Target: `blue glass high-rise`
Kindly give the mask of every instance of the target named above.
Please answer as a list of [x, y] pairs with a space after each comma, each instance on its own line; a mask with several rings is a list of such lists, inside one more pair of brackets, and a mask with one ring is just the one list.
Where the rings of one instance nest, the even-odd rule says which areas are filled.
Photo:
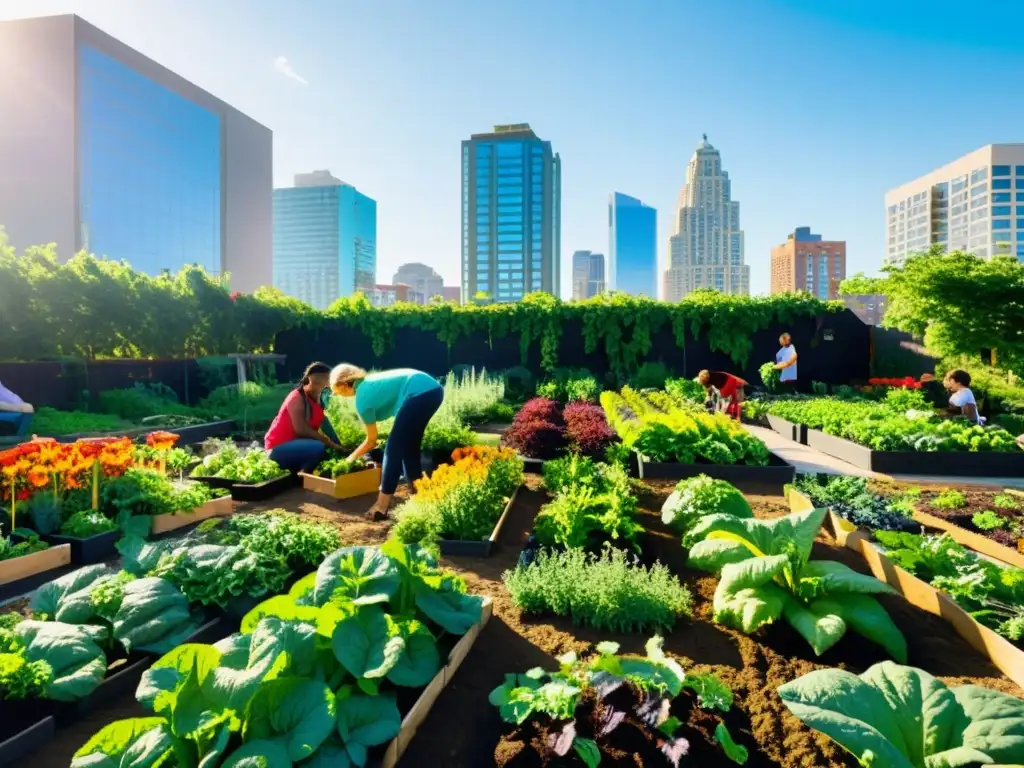
[[635, 198], [616, 192], [609, 197], [609, 232], [608, 265], [606, 280], [608, 290], [656, 299], [658, 295], [657, 288], [657, 225], [656, 210]]
[[542, 291], [558, 295], [560, 279], [560, 158], [552, 150], [550, 142], [540, 140], [526, 124], [496, 126], [492, 133], [475, 135], [462, 143], [462, 300], [468, 301], [481, 292], [497, 302], [516, 301], [533, 292]]
[[154, 275], [165, 269], [175, 271], [185, 264], [197, 264], [216, 275], [222, 271], [221, 117], [90, 46], [78, 47], [79, 81], [78, 91], [79, 219], [81, 248], [96, 254], [127, 260], [138, 270]]
[[371, 290], [376, 282], [376, 202], [351, 186], [339, 182], [321, 186], [299, 186], [274, 190], [273, 207], [273, 285], [285, 293], [324, 310], [337, 298]]

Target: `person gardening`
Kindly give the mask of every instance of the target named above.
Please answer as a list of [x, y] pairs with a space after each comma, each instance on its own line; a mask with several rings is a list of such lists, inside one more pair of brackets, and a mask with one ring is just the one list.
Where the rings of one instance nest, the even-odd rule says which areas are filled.
[[34, 414], [34, 408], [11, 390], [5, 387], [0, 382], [0, 424], [10, 424], [15, 438], [21, 438], [26, 436]]
[[264, 445], [269, 457], [284, 469], [293, 472], [312, 472], [325, 457], [328, 447], [341, 453], [343, 449], [325, 411], [325, 403], [330, 394], [328, 387], [331, 367], [321, 362], [314, 362], [307, 367], [299, 384], [287, 395], [264, 438]]
[[443, 403], [444, 391], [440, 383], [430, 375], [414, 369], [396, 369], [368, 374], [363, 368], [343, 362], [330, 372], [330, 386], [335, 395], [355, 398], [355, 410], [366, 431], [366, 439], [347, 457], [352, 462], [376, 447], [378, 436], [378, 423], [394, 417], [394, 422], [384, 447], [381, 483], [377, 500], [365, 515], [370, 520], [385, 519], [403, 470], [411, 493], [415, 492], [414, 483], [423, 476], [421, 457], [423, 436], [428, 423]]
[[963, 370], [957, 369], [947, 372], [943, 380], [943, 385], [951, 394], [949, 401], [950, 410], [969, 419], [977, 425], [982, 422], [978, 409], [976, 400], [970, 388], [971, 380], [970, 374]]
[[785, 332], [779, 337], [780, 349], [776, 356], [776, 360], [775, 369], [780, 371], [780, 382], [783, 386], [790, 387], [795, 387], [797, 382], [797, 360], [798, 356], [789, 333]]
[[728, 373], [717, 371], [710, 371], [705, 369], [700, 371], [696, 379], [704, 388], [709, 402], [724, 402], [726, 414], [740, 421], [745, 392], [744, 387], [749, 383], [738, 377]]

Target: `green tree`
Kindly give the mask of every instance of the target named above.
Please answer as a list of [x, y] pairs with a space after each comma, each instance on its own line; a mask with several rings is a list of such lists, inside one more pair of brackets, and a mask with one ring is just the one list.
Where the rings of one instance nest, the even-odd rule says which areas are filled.
[[1001, 367], [1019, 370], [1024, 361], [1024, 267], [1015, 257], [999, 256], [986, 259], [960, 250], [944, 255], [933, 252], [909, 257], [902, 266], [888, 268], [888, 306], [884, 324], [923, 337], [929, 350], [943, 357], [962, 355], [977, 356], [982, 349], [997, 349]]
[[842, 281], [839, 287], [839, 295], [887, 294], [887, 279], [882, 277], [873, 277], [865, 276], [863, 272], [858, 272]]

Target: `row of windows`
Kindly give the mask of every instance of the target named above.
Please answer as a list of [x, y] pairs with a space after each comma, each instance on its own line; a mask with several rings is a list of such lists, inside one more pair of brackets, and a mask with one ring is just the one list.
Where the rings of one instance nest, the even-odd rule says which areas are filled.
[[[993, 230], [1001, 230], [1010, 229], [1012, 220], [1010, 219], [993, 219], [991, 223]], [[1020, 219], [1016, 219], [1016, 229], [1024, 229], [1024, 218]]]

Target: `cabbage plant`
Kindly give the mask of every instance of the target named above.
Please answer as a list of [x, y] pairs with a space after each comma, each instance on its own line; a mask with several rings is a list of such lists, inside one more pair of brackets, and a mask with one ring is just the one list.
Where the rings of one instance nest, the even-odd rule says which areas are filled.
[[874, 768], [965, 768], [978, 765], [1018, 766], [1024, 763], [1024, 700], [977, 685], [949, 687], [925, 671], [887, 661], [875, 665], [859, 676], [841, 669], [817, 670], [780, 687], [777, 692], [791, 712], [807, 725], [829, 736], [855, 756], [861, 765]]
[[807, 640], [819, 656], [837, 643], [850, 629], [885, 648], [892, 657], [902, 662], [906, 660], [907, 650], [905, 638], [873, 594], [895, 594], [893, 589], [876, 578], [858, 573], [841, 563], [828, 560], [809, 560], [814, 541], [827, 510], [817, 509], [768, 520], [741, 518], [726, 514], [715, 514], [701, 520], [691, 531], [691, 537], [696, 543], [690, 550], [689, 565], [721, 575], [713, 600], [714, 621], [750, 633], [782, 617]]
[[684, 534], [684, 544], [688, 542], [687, 533], [702, 519], [713, 514], [725, 514], [740, 518], [753, 518], [753, 511], [741, 492], [729, 482], [712, 478], [705, 474], [680, 481], [663, 505], [661, 511], [662, 521], [674, 529]]

